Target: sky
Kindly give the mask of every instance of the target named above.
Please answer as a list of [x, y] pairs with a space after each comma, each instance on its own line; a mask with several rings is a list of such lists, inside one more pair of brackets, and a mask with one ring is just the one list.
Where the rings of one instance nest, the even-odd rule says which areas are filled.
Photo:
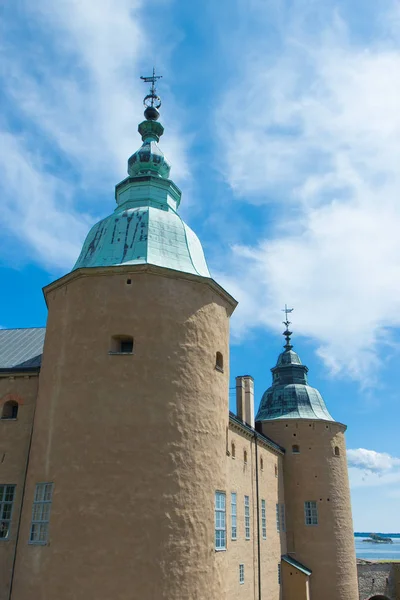
[[136, 126], [143, 118], [143, 97], [148, 91], [139, 77], [150, 74], [153, 64], [160, 74], [161, 120], [166, 130], [160, 144], [172, 165], [171, 177], [183, 191], [180, 214], [201, 238], [212, 276], [240, 302], [231, 320], [231, 387], [236, 375], [251, 374], [255, 379], [256, 406], [271, 382], [271, 370], [283, 344], [282, 309], [286, 303], [295, 309], [291, 315], [294, 347], [309, 369], [309, 383], [320, 390], [334, 419], [347, 424], [347, 444], [355, 531], [400, 532], [400, 414], [398, 366], [400, 355], [400, 8], [399, 0], [234, 0], [180, 2], [172, 0], [19, 0], [0, 4], [0, 327], [43, 326], [47, 318], [41, 288], [71, 270], [90, 226], [114, 210], [114, 185], [125, 177], [127, 158], [141, 145]]

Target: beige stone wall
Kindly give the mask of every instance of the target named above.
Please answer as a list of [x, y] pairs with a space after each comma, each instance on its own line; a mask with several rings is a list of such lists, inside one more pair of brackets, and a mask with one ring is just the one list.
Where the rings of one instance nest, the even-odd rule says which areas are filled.
[[384, 563], [366, 562], [363, 561], [357, 564], [358, 581], [359, 589], [359, 600], [368, 600], [375, 595], [384, 595], [390, 600], [400, 600], [400, 565], [388, 562]]
[[[230, 426], [228, 441], [228, 472], [227, 503], [227, 550], [224, 557], [227, 564], [227, 597], [231, 600], [258, 598], [258, 562], [257, 541], [258, 537], [257, 518], [256, 474], [255, 445], [254, 438], [250, 433], [242, 431], [235, 424]], [[276, 502], [284, 504], [282, 456], [259, 441], [258, 442], [259, 485], [261, 580], [262, 599], [277, 600], [281, 598], [281, 587], [278, 582], [278, 566], [282, 556], [286, 551], [286, 537], [284, 532], [278, 533], [276, 525]], [[232, 491], [237, 493], [237, 515], [238, 528], [236, 541], [231, 540], [231, 512], [230, 495]], [[250, 496], [251, 514], [251, 540], [245, 540], [244, 495]], [[267, 538], [262, 540], [261, 505], [261, 498], [266, 500]], [[245, 584], [239, 584], [239, 566], [242, 562], [245, 568]], [[235, 443], [235, 457], [232, 456], [232, 443]], [[244, 461], [244, 451], [247, 451], [247, 465]], [[274, 475], [277, 467], [278, 476]], [[261, 471], [261, 460], [263, 467]]]
[[[11, 399], [17, 401], [19, 405], [17, 420], [0, 420], [0, 484], [16, 484], [16, 491], [13, 508], [11, 527], [8, 540], [0, 540], [0, 600], [8, 600], [12, 569], [20, 510], [32, 423], [37, 393], [38, 379], [37, 375], [25, 375], [0, 376], [0, 415], [5, 402]], [[25, 545], [27, 541], [25, 537], [24, 541]]]
[[290, 565], [284, 561], [282, 561], [282, 580], [283, 600], [310, 600], [309, 593], [308, 576], [304, 573]]
[[[344, 428], [341, 424], [322, 421], [292, 420], [265, 421], [262, 426], [263, 432], [286, 449], [284, 464], [284, 476], [287, 513], [287, 535], [288, 551], [297, 560], [313, 571], [310, 580], [310, 592], [311, 600], [357, 600], [358, 596], [354, 542], [344, 434]], [[319, 526], [305, 526], [304, 501], [317, 501]], [[292, 454], [292, 447], [295, 443], [300, 446], [300, 454]], [[339, 448], [340, 456], [335, 456], [335, 447]]]
[[[209, 280], [147, 267], [116, 268], [89, 270], [68, 276], [47, 291], [49, 312], [37, 410], [17, 560], [13, 600], [89, 600], [163, 599], [174, 600], [226, 599], [226, 562], [214, 549], [214, 490], [227, 488], [226, 438], [228, 423], [229, 353], [229, 317], [235, 303]], [[32, 501], [36, 482], [55, 482], [48, 546], [28, 545]], [[109, 355], [112, 335], [133, 335], [134, 355]], [[214, 368], [217, 350], [223, 354], [225, 369], [223, 374]]]

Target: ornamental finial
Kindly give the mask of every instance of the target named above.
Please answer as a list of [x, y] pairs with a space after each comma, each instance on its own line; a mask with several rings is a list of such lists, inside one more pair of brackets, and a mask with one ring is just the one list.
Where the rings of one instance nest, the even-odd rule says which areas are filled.
[[153, 72], [151, 76], [143, 76], [139, 77], [146, 83], [151, 83], [150, 92], [144, 97], [143, 103], [146, 107], [144, 115], [147, 120], [154, 121], [158, 120], [159, 116], [159, 109], [161, 105], [161, 101], [160, 97], [156, 94], [156, 88], [155, 84], [158, 79], [162, 78], [162, 76], [155, 76], [155, 69], [153, 66]]
[[288, 319], [288, 314], [290, 314], [295, 309], [291, 308], [289, 309], [285, 303], [285, 308], [281, 310], [286, 313], [285, 314], [285, 320], [283, 323], [286, 327], [285, 331], [283, 332], [283, 336], [284, 334], [286, 340], [286, 344], [284, 346], [285, 350], [288, 351], [292, 349], [291, 341], [290, 337], [292, 333], [293, 332], [289, 331], [289, 326], [291, 323]]

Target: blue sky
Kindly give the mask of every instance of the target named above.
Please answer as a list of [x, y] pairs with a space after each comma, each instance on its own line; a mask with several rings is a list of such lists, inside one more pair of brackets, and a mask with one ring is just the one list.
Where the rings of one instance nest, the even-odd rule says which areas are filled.
[[138, 76], [149, 73], [154, 64], [163, 77], [158, 89], [163, 100], [161, 120], [166, 129], [160, 145], [172, 163], [171, 176], [183, 191], [181, 214], [201, 238], [212, 273], [240, 302], [232, 320], [231, 375], [251, 374], [255, 377], [256, 405], [271, 381], [270, 373], [283, 342], [281, 308], [287, 303], [296, 308], [292, 315], [295, 348], [310, 369], [309, 382], [321, 391], [332, 415], [348, 425], [347, 437], [355, 530], [400, 531], [399, 359], [400, 291], [400, 4], [393, 0], [228, 0], [195, 2], [127, 0], [19, 0], [1, 6], [0, 60], [0, 226], [1, 327], [43, 326], [47, 318], [41, 287], [72, 269], [89, 226], [114, 210], [114, 185], [125, 177], [127, 157], [141, 144], [136, 129], [142, 117], [142, 99], [146, 89]]

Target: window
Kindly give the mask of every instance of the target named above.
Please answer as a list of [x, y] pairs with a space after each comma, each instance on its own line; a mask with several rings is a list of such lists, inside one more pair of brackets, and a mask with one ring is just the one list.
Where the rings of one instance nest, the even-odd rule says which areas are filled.
[[15, 485], [0, 485], [0, 540], [8, 540], [11, 522], [13, 504], [15, 493]]
[[262, 499], [261, 502], [261, 516], [262, 534], [262, 538], [266, 540], [266, 503], [265, 499]]
[[245, 519], [245, 538], [246, 540], [250, 540], [250, 507], [249, 496], [244, 496]]
[[244, 464], [246, 465], [247, 463], [247, 452], [245, 449], [243, 455]]
[[110, 354], [133, 354], [133, 337], [125, 335], [119, 335], [117, 336], [113, 336], [111, 342], [111, 349]]
[[239, 582], [240, 584], [244, 584], [244, 564], [239, 564]]
[[278, 468], [276, 464], [275, 467], [275, 477], [278, 477]]
[[305, 504], [305, 524], [309, 526], [318, 525], [318, 516], [317, 505], [316, 501], [306, 501]]
[[281, 582], [281, 563], [278, 563], [278, 583], [280, 586]]
[[16, 401], [10, 400], [5, 403], [3, 407], [2, 415], [2, 419], [15, 419], [17, 418], [18, 410], [18, 404]]
[[235, 445], [233, 442], [231, 445], [231, 454], [232, 458], [235, 458]]
[[226, 550], [226, 496], [224, 492], [216, 492], [215, 495], [215, 550]]
[[217, 352], [216, 355], [216, 361], [215, 366], [216, 370], [223, 372], [223, 355], [220, 353], [222, 352]]
[[300, 453], [300, 450], [299, 445], [292, 445], [292, 453], [296, 453], [296, 454]]
[[236, 541], [237, 537], [237, 494], [233, 492], [231, 494], [231, 539]]
[[340, 450], [338, 446], [336, 446], [334, 450], [335, 457], [336, 456], [340, 456]]
[[279, 504], [276, 504], [276, 523], [277, 531], [280, 532], [280, 509]]
[[281, 504], [280, 507], [280, 527], [282, 532], [285, 532], [286, 528], [285, 523], [285, 508], [284, 504]]
[[53, 491], [53, 483], [39, 483], [36, 486], [32, 512], [32, 521], [29, 542], [32, 544], [46, 544], [48, 540], [48, 532], [50, 513]]
[[260, 470], [263, 471], [264, 465], [263, 458], [260, 458]]

